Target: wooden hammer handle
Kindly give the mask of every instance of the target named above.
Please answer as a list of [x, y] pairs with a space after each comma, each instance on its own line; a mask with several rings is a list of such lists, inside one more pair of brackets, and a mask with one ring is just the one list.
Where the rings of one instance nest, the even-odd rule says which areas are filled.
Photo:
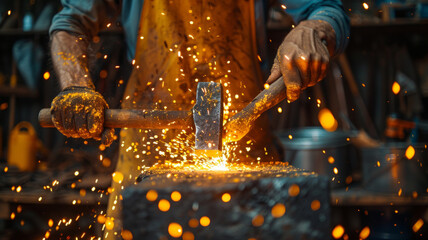
[[[104, 126], [110, 128], [130, 128], [153, 129], [185, 129], [194, 125], [191, 111], [174, 111], [152, 110], [119, 109], [107, 109], [105, 112], [105, 119]], [[45, 128], [53, 128], [54, 126], [52, 119], [51, 113], [49, 108], [40, 110], [38, 118], [40, 125]]]
[[246, 118], [252, 122], [256, 120], [260, 115], [280, 102], [286, 98], [286, 87], [282, 77], [281, 77], [270, 85], [268, 89], [265, 89], [261, 92], [242, 110], [233, 116], [230, 120], [241, 118]]

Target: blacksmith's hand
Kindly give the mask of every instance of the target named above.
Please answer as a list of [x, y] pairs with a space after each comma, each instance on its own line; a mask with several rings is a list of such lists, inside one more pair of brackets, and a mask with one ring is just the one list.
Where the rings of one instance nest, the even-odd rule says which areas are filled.
[[51, 109], [52, 120], [56, 128], [64, 135], [68, 137], [88, 139], [91, 138], [102, 141], [100, 142], [106, 146], [108, 146], [114, 141], [114, 129], [104, 129], [104, 115], [105, 111], [108, 107], [108, 105], [101, 94], [88, 87], [80, 87], [75, 86], [71, 87], [67, 87], [56, 96], [52, 102]]
[[327, 66], [335, 48], [335, 34], [333, 29], [329, 23], [321, 20], [306, 20], [297, 25], [285, 38], [279, 48], [269, 77], [266, 83], [270, 84], [277, 80], [282, 74], [287, 90], [287, 99], [292, 102], [298, 99], [301, 91], [314, 85], [325, 77]]

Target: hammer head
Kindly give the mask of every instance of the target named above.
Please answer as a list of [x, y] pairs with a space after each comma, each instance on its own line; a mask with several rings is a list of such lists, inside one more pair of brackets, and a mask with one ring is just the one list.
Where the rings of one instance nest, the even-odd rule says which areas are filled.
[[221, 156], [222, 144], [222, 134], [223, 114], [222, 91], [222, 87], [221, 83], [209, 82], [199, 82], [197, 88], [196, 99], [196, 103], [193, 109], [193, 118], [196, 130], [195, 135], [195, 147], [196, 151], [203, 151], [207, 156], [217, 157]]

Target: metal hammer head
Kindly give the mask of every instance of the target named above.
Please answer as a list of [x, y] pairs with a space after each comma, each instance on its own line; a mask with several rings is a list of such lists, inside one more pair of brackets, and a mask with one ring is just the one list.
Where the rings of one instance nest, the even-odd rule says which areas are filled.
[[195, 149], [204, 151], [205, 154], [209, 156], [221, 156], [222, 144], [223, 107], [222, 96], [222, 87], [221, 83], [209, 82], [200, 82], [197, 87], [196, 98], [196, 103], [193, 109], [193, 118], [196, 130], [195, 137]]

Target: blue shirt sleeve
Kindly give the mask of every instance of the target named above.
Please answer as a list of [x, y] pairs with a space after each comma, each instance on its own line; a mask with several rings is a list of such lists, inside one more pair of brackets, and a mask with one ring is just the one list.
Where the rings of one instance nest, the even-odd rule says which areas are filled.
[[51, 34], [55, 31], [60, 30], [86, 36], [90, 38], [98, 34], [99, 31], [107, 27], [109, 23], [113, 24], [120, 12], [120, 8], [115, 0], [60, 0], [64, 8], [54, 16], [49, 32]]
[[323, 20], [329, 23], [333, 28], [336, 34], [336, 54], [343, 52], [349, 40], [350, 31], [350, 27], [349, 18], [343, 8], [342, 4], [340, 0], [280, 0], [280, 3], [286, 6], [286, 11], [293, 19], [297, 23], [303, 20]]

